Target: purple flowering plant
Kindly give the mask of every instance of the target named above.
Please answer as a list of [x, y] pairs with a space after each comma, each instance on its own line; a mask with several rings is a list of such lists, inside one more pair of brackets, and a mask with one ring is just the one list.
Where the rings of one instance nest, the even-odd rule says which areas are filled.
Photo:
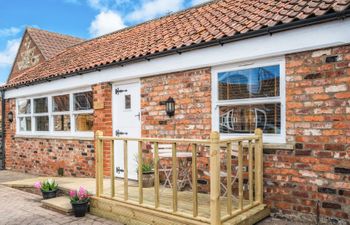
[[71, 203], [85, 203], [90, 201], [90, 195], [87, 190], [83, 187], [78, 188], [80, 189], [74, 190], [70, 190], [69, 194]]

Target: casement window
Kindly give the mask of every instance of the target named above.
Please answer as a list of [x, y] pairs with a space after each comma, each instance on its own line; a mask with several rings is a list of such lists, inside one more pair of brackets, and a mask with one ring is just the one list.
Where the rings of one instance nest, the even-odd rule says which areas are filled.
[[92, 90], [73, 91], [65, 93], [53, 94], [45, 96], [41, 96], [17, 100], [17, 134], [48, 136], [72, 136], [93, 137], [93, 101]]
[[213, 129], [219, 131], [222, 137], [230, 137], [253, 134], [255, 129], [259, 128], [263, 130], [264, 138], [264, 142], [277, 143], [285, 143], [285, 86], [284, 63], [283, 59], [276, 60], [255, 62], [243, 65], [236, 65], [217, 67], [212, 69], [213, 91], [212, 99], [213, 101]]

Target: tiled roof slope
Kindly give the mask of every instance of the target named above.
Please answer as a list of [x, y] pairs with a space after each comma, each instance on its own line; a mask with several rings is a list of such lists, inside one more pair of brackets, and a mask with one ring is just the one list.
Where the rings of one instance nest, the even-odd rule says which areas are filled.
[[317, 17], [332, 12], [339, 12], [349, 9], [350, 0], [218, 0], [212, 2], [132, 27], [128, 28], [94, 39], [90, 40], [69, 48], [65, 51], [51, 59], [25, 71], [18, 77], [7, 84], [5, 88], [21, 85], [28, 85], [31, 83], [84, 70], [108, 64], [141, 57], [189, 46], [246, 33], [268, 27], [273, 27], [279, 24], [285, 24], [290, 23], [296, 20], [301, 20], [312, 17]]
[[83, 39], [82, 39], [66, 35], [56, 33], [43, 30], [34, 28], [27, 28], [27, 31], [37, 46], [40, 50], [46, 60], [52, 58], [67, 48], [82, 42], [85, 40]]

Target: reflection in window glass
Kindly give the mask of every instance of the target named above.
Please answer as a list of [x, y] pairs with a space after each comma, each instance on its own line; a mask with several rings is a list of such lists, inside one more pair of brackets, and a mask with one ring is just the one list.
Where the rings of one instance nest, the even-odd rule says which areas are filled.
[[49, 131], [49, 117], [47, 116], [38, 116], [36, 118], [35, 116], [35, 121], [36, 123], [35, 122], [36, 131]]
[[89, 92], [75, 93], [74, 96], [74, 110], [88, 110], [92, 109], [93, 102], [92, 93], [91, 91], [87, 91]]
[[271, 134], [280, 134], [280, 130], [281, 126], [280, 122], [281, 110], [281, 103], [276, 103], [272, 104], [260, 104], [250, 105], [228, 106], [219, 106], [220, 118], [220, 133], [254, 133], [255, 128], [261, 128], [264, 133]]
[[30, 114], [31, 112], [31, 103], [30, 99], [25, 99], [27, 100], [19, 100], [18, 103], [18, 114]]
[[70, 131], [70, 115], [55, 115], [57, 116], [53, 116], [54, 122], [54, 131]]
[[125, 109], [130, 109], [131, 107], [131, 95], [125, 95]]
[[45, 98], [40, 98], [34, 99], [34, 113], [47, 113], [48, 111], [48, 100], [45, 96]]
[[75, 116], [75, 121], [76, 131], [92, 131], [93, 125], [93, 119], [94, 119], [92, 114], [80, 114]]
[[69, 96], [68, 94], [66, 95], [54, 96], [53, 99], [53, 110], [54, 112], [58, 112], [69, 111]]
[[249, 98], [272, 97], [279, 96], [280, 65], [274, 65], [272, 66], [268, 66], [245, 69], [233, 71], [223, 72], [218, 73], [218, 88], [219, 100], [229, 100]]
[[19, 130], [22, 131], [31, 131], [31, 117], [23, 117], [19, 118]]

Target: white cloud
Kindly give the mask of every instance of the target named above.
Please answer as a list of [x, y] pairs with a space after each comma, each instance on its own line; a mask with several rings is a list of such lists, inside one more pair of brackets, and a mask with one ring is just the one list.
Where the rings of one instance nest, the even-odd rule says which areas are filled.
[[131, 13], [128, 17], [129, 20], [134, 21], [143, 21], [155, 18], [156, 17], [163, 15], [167, 13], [176, 11], [181, 10], [183, 6], [184, 0], [146, 0], [148, 1], [143, 1], [143, 3], [140, 8], [139, 8], [132, 12]]
[[126, 27], [121, 16], [116, 12], [114, 11], [109, 10], [107, 11], [101, 11], [95, 18], [92, 22], [89, 29], [90, 34], [94, 37], [103, 35], [104, 34], [112, 32], [123, 28]]
[[6, 67], [12, 65], [17, 53], [20, 43], [21, 40], [19, 39], [11, 39], [13, 40], [8, 40], [5, 49], [2, 51], [0, 51], [0, 67]]
[[204, 3], [211, 1], [212, 0], [192, 0], [192, 5], [196, 5]]
[[13, 36], [18, 34], [21, 30], [20, 28], [15, 27], [12, 27], [8, 28], [4, 28], [0, 29], [0, 37], [3, 36]]
[[107, 11], [109, 7], [109, 1], [107, 0], [88, 0], [88, 4], [91, 8], [96, 9], [102, 11]]

